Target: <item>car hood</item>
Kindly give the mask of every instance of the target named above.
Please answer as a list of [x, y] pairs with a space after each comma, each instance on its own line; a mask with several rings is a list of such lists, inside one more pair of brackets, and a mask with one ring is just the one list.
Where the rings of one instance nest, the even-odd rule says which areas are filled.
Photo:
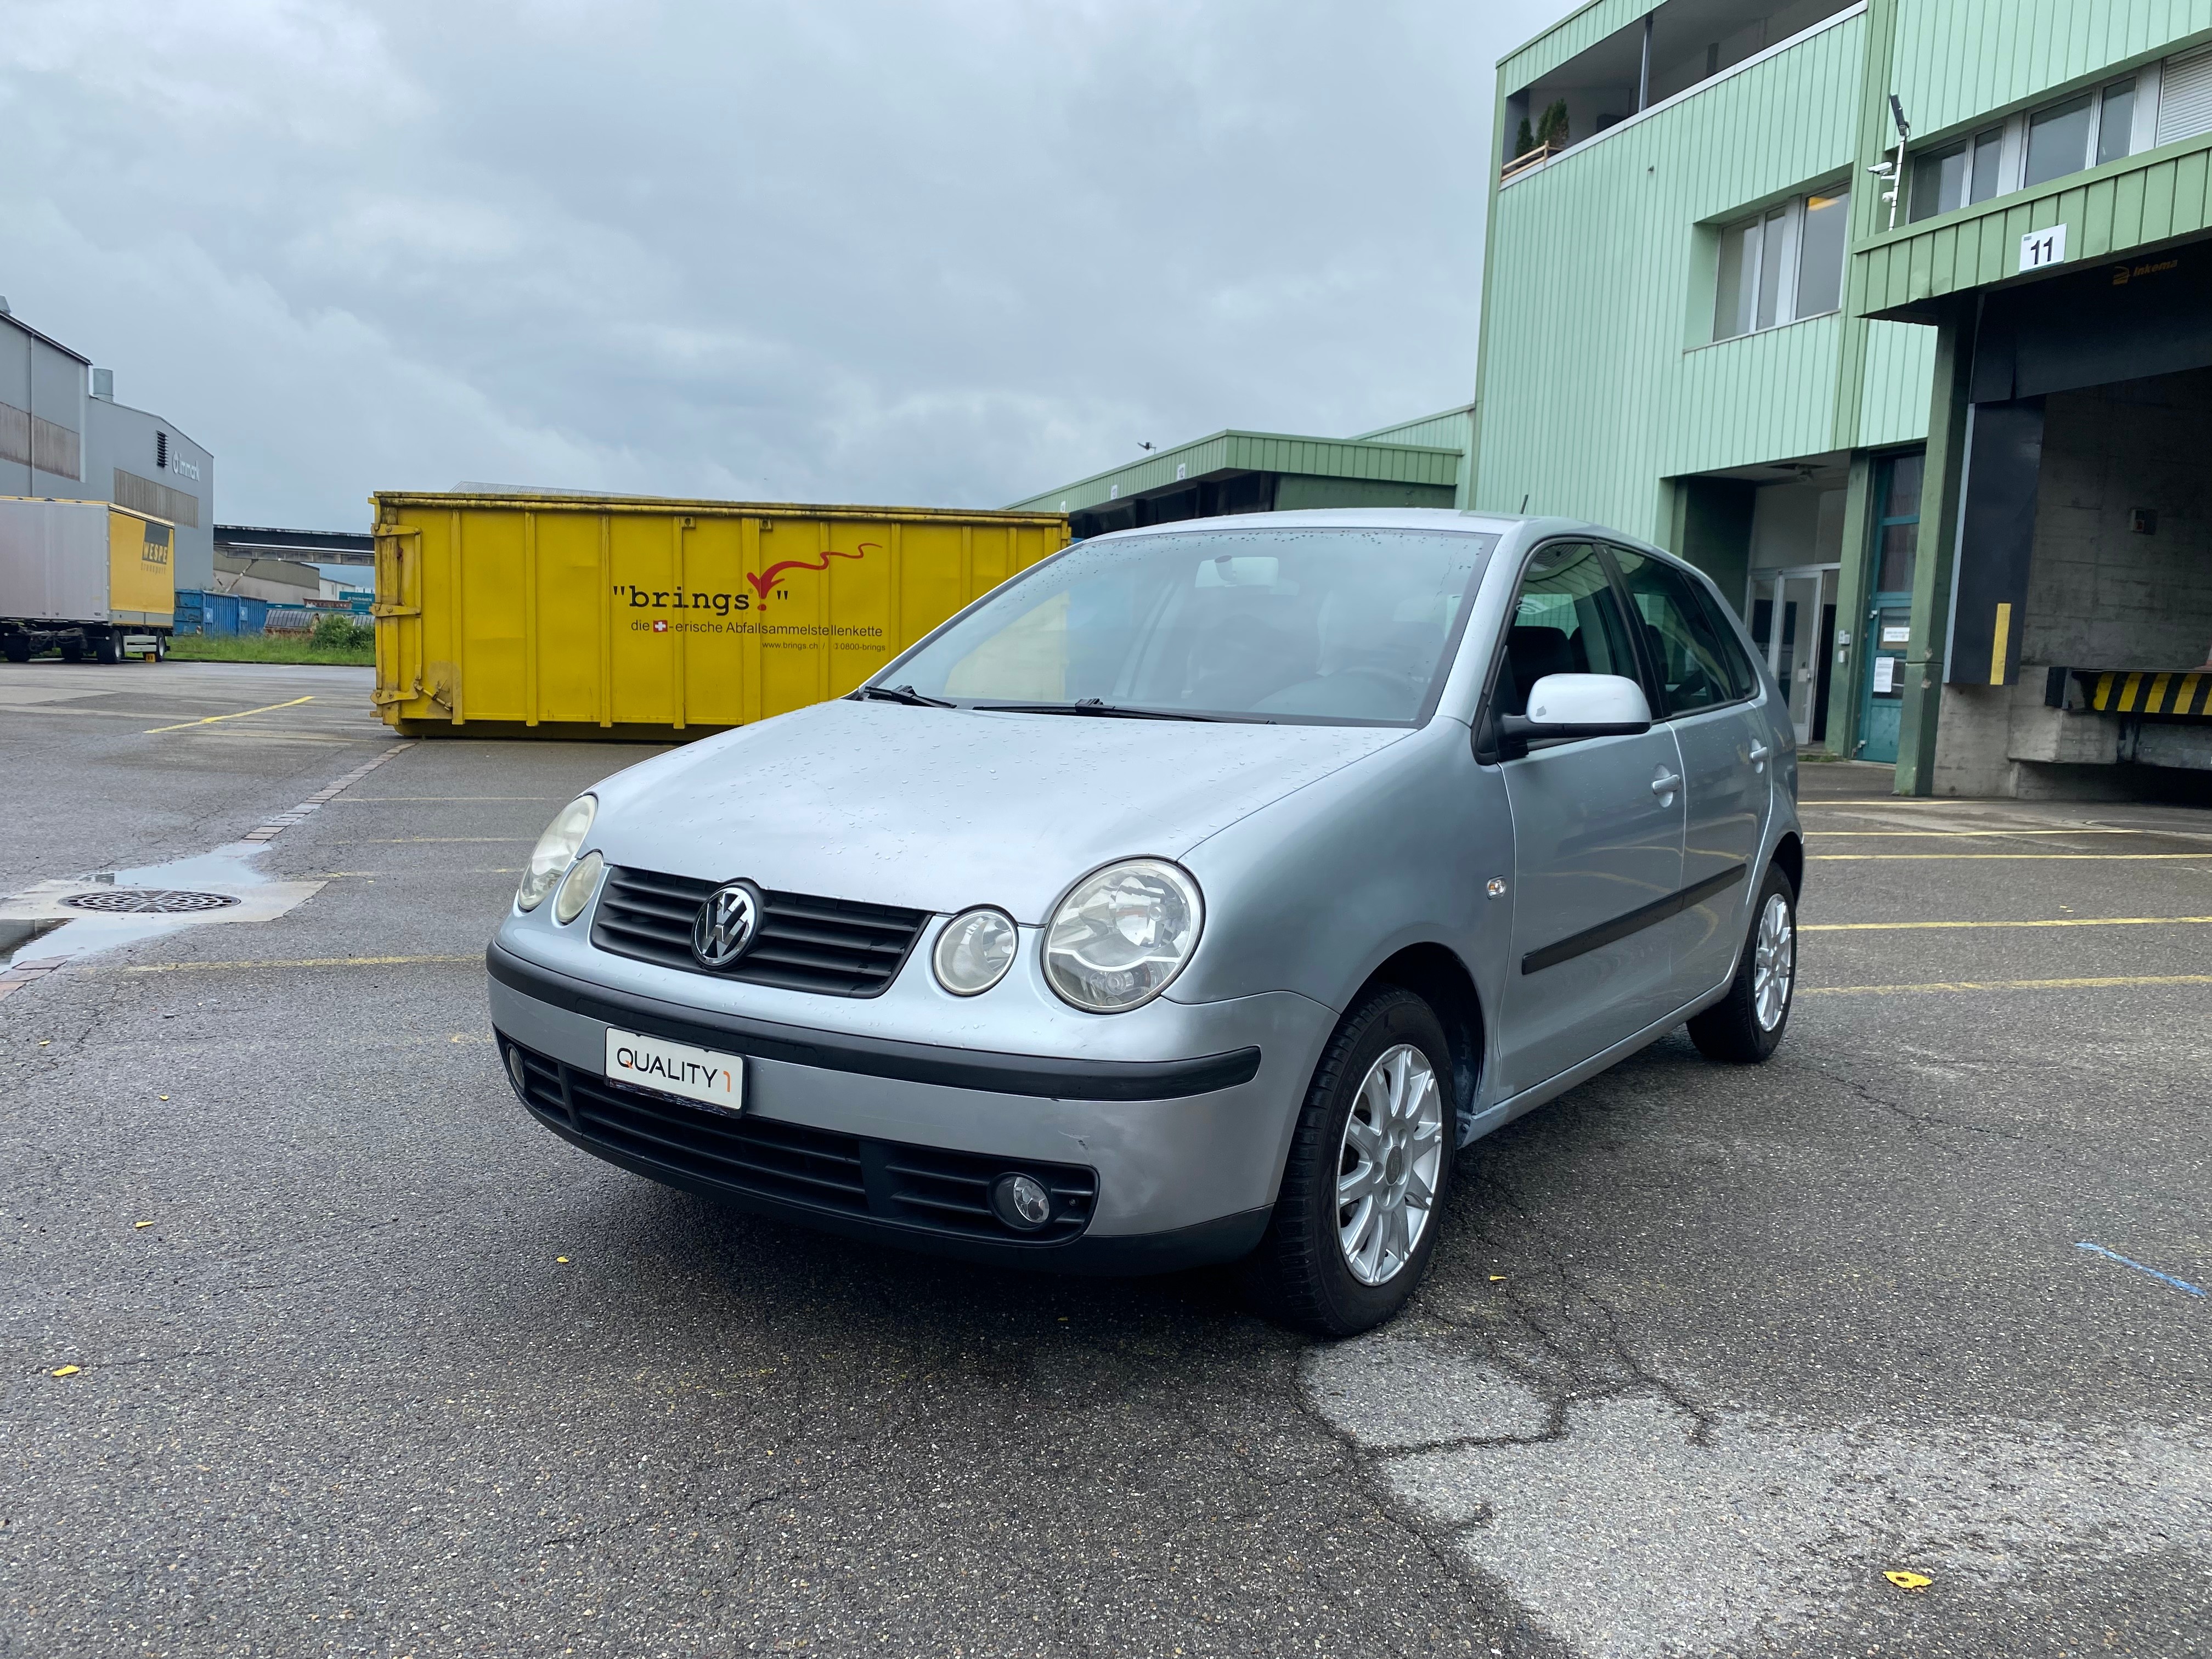
[[709, 738], [628, 770], [597, 787], [601, 805], [590, 842], [612, 863], [713, 880], [749, 878], [768, 889], [945, 912], [991, 902], [1035, 925], [1073, 879], [1116, 857], [1179, 856], [1209, 835], [1325, 775], [1376, 754], [1409, 735], [1404, 728], [1263, 725], [982, 713], [839, 699]]

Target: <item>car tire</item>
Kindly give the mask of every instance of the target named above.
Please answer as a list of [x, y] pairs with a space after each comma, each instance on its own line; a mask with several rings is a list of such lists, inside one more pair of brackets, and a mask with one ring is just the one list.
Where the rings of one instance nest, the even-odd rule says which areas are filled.
[[31, 641], [11, 637], [0, 643], [0, 653], [10, 663], [28, 663], [34, 653]]
[[67, 663], [78, 663], [86, 659], [86, 651], [82, 643], [65, 642], [58, 647], [62, 660]]
[[120, 634], [112, 629], [100, 634], [93, 642], [92, 653], [97, 662], [106, 665], [117, 665], [124, 660]]
[[[1403, 1307], [1426, 1272], [1451, 1189], [1456, 1138], [1450, 1053], [1440, 1022], [1425, 1001], [1407, 990], [1389, 987], [1361, 1000], [1340, 1021], [1316, 1068], [1300, 1112], [1269, 1229], [1245, 1267], [1248, 1292], [1260, 1310], [1282, 1323], [1327, 1338], [1349, 1337], [1388, 1321]], [[1340, 1182], [1370, 1171], [1367, 1210], [1341, 1201]], [[1364, 1217], [1367, 1224], [1358, 1270], [1346, 1231], [1358, 1228]], [[1395, 1248], [1395, 1216], [1418, 1231], [1407, 1249]], [[1431, 1188], [1424, 1209], [1418, 1191], [1421, 1183]]]
[[1763, 1063], [1773, 1054], [1782, 1040], [1794, 1001], [1796, 981], [1796, 890], [1786, 872], [1771, 865], [1761, 887], [1734, 979], [1721, 1000], [1688, 1021], [1688, 1033], [1701, 1053], [1712, 1060], [1738, 1064]]

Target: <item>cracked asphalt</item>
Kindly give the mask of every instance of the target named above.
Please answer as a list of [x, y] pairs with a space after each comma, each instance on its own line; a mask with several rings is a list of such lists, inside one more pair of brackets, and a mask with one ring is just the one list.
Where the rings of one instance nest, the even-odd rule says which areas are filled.
[[391, 758], [269, 843], [270, 876], [325, 884], [276, 921], [193, 927], [66, 962], [0, 1004], [0, 1655], [940, 1654], [2198, 1654], [2212, 1623], [2212, 1302], [2144, 1272], [2211, 1286], [2212, 815], [2169, 806], [1887, 801], [1872, 770], [1808, 766], [1803, 1000], [1771, 1065], [1717, 1068], [1676, 1036], [1473, 1148], [1430, 1285], [1408, 1317], [1356, 1343], [1317, 1346], [1245, 1316], [1221, 1274], [1120, 1284], [1023, 1278], [854, 1246], [739, 1215], [600, 1165], [530, 1124], [502, 1084], [489, 1040], [478, 957], [530, 842], [562, 800], [646, 750], [552, 744], [394, 743], [367, 712], [365, 672], [168, 665], [0, 669], [0, 744], [14, 791], [0, 888], [208, 852], [379, 756]]

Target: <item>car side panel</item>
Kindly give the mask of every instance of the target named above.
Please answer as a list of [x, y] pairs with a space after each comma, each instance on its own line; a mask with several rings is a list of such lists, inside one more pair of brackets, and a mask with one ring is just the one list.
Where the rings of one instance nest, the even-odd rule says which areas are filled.
[[1486, 882], [1512, 873], [1511, 823], [1498, 770], [1475, 763], [1467, 726], [1441, 716], [1407, 741], [1346, 768], [1207, 838], [1183, 855], [1207, 896], [1206, 933], [1191, 964], [1168, 994], [1193, 1003], [1284, 988], [1343, 1011], [1378, 963], [1409, 945], [1434, 942], [1453, 951], [1469, 970], [1487, 1006], [1496, 994], [1510, 933], [1511, 902], [1486, 896]]

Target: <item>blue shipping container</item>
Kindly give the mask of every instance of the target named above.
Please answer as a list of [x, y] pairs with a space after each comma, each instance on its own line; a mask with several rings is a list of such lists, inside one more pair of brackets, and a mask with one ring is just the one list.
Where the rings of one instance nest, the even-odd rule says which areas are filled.
[[203, 630], [203, 593], [197, 590], [182, 590], [176, 592], [173, 613], [173, 634], [179, 636], [196, 635]]

